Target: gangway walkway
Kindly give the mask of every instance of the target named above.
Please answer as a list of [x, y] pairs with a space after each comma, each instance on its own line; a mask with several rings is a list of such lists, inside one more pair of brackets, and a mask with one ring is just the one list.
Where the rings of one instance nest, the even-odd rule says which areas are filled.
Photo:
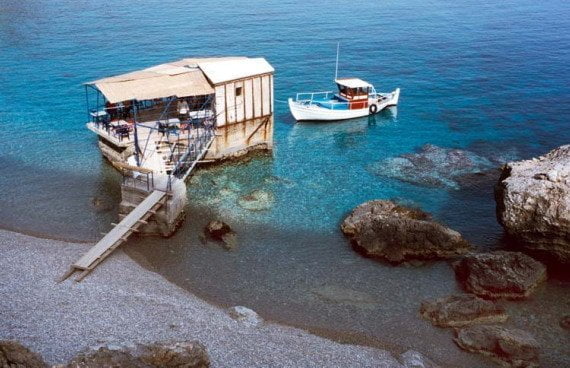
[[74, 280], [78, 282], [87, 276], [91, 271], [120, 245], [127, 240], [132, 233], [136, 233], [141, 225], [147, 224], [147, 219], [156, 213], [156, 212], [164, 203], [167, 198], [167, 192], [155, 189], [121, 221], [81, 258], [71, 266], [69, 271], [62, 277], [62, 281], [66, 279], [78, 270], [81, 274]]

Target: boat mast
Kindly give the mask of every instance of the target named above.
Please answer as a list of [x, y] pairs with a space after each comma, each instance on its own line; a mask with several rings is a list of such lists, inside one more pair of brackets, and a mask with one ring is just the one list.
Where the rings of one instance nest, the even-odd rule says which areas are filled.
[[338, 77], [338, 70], [339, 54], [339, 50], [340, 42], [337, 42], [337, 50], [336, 59], [335, 76], [335, 83]]

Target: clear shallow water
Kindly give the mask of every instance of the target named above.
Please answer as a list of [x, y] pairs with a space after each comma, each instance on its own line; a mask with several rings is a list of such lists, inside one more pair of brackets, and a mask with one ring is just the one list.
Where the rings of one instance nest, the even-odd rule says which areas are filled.
[[[272, 320], [348, 335], [400, 350], [410, 346], [432, 355], [441, 362], [459, 365], [482, 365], [477, 357], [460, 352], [451, 341], [449, 331], [436, 329], [419, 319], [416, 309], [423, 298], [449, 294], [457, 289], [449, 265], [439, 262], [418, 269], [387, 266], [355, 254], [338, 232], [338, 223], [349, 210], [366, 199], [395, 198], [419, 206], [462, 233], [480, 249], [500, 248], [502, 233], [494, 218], [493, 177], [484, 176], [454, 188], [420, 186], [374, 173], [369, 167], [379, 161], [414, 152], [425, 144], [468, 150], [485, 158], [528, 158], [570, 141], [568, 118], [570, 111], [570, 4], [566, 1], [432, 1], [340, 2], [248, 1], [233, 5], [216, 1], [194, 4], [170, 1], [122, 2], [54, 1], [13, 2], [0, 0], [0, 188], [0, 226], [60, 238], [95, 241], [115, 217], [119, 177], [101, 158], [94, 138], [84, 127], [85, 114], [82, 82], [187, 56], [200, 55], [244, 55], [265, 57], [276, 67], [275, 94], [280, 101], [298, 91], [331, 89], [336, 42], [341, 41], [340, 75], [363, 77], [382, 90], [403, 89], [397, 114], [386, 112], [375, 117], [332, 124], [295, 124], [284, 104], [276, 103], [275, 150], [273, 157], [258, 157], [242, 165], [217, 167], [199, 172], [188, 187], [191, 200], [188, 218], [180, 232], [168, 240], [147, 239], [132, 243], [128, 251], [135, 252], [171, 280], [217, 303], [248, 305]], [[545, 366], [568, 366], [569, 341], [555, 323], [557, 316], [570, 309], [567, 284], [550, 281], [530, 303], [511, 303], [514, 325], [528, 325], [546, 347]], [[222, 218], [238, 230], [239, 246], [233, 253], [200, 242], [197, 235], [209, 218]], [[239, 198], [258, 188], [272, 194], [271, 210], [254, 212], [239, 207]]]

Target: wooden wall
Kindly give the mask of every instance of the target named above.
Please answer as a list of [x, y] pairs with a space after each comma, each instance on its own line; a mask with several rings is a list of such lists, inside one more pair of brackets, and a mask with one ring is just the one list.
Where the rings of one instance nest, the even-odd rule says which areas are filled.
[[[227, 83], [216, 86], [215, 90], [216, 94], [216, 103], [217, 125], [219, 127], [257, 118], [271, 115], [273, 112], [273, 76], [269, 74]], [[237, 93], [241, 90], [241, 95]]]

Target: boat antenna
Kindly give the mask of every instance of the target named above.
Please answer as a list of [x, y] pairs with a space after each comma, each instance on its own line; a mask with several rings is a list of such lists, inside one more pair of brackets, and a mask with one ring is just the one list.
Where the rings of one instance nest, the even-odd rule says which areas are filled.
[[337, 42], [337, 50], [336, 59], [335, 76], [335, 81], [337, 80], [338, 76], [338, 70], [339, 52], [340, 42]]

